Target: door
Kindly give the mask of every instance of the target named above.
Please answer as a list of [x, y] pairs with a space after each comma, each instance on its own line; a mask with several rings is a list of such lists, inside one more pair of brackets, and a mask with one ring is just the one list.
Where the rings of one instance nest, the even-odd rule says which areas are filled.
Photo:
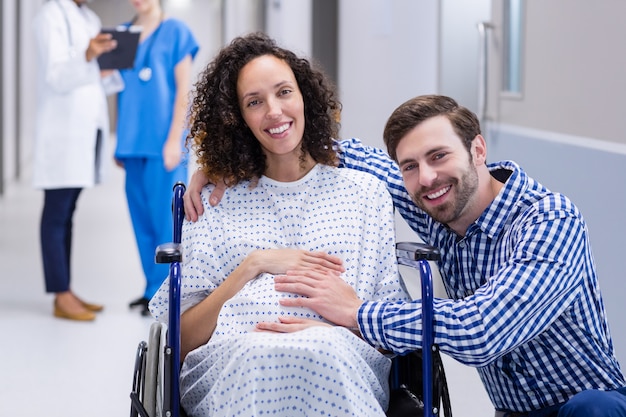
[[[440, 74], [439, 89], [440, 93], [454, 98], [462, 105], [477, 113], [479, 109], [479, 79], [483, 80], [479, 70], [484, 63], [482, 56], [484, 48], [484, 43], [479, 31], [479, 25], [491, 21], [491, 6], [492, 0], [442, 0], [440, 4]], [[489, 35], [490, 30], [484, 35]]]

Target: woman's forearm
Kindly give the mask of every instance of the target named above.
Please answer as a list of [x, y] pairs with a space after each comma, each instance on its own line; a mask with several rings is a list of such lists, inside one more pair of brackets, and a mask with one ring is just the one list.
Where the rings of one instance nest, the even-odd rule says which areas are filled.
[[260, 273], [257, 262], [254, 257], [248, 256], [209, 296], [199, 303], [183, 313], [181, 317], [181, 361], [185, 358], [187, 354], [198, 347], [207, 343], [211, 337], [217, 324], [217, 319], [220, 311], [225, 302], [233, 297], [249, 281], [255, 277]]

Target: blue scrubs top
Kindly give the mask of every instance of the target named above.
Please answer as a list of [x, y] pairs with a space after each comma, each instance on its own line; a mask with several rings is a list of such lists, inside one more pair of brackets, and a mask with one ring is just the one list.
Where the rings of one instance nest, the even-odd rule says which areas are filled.
[[[188, 26], [180, 20], [168, 18], [147, 38], [138, 47], [134, 68], [120, 71], [125, 84], [124, 90], [118, 94], [118, 110], [116, 158], [121, 159], [131, 157], [162, 157], [162, 149], [167, 138], [173, 114], [176, 91], [174, 69], [177, 64], [188, 55], [194, 58], [197, 53], [199, 46]], [[149, 67], [153, 73], [148, 81], [139, 79], [139, 73], [143, 67]], [[181, 150], [184, 142], [184, 137], [181, 137]]]

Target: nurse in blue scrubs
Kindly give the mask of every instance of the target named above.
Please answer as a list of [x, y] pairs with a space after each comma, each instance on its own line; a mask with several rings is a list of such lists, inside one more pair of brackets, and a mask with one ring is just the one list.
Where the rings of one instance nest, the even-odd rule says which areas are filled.
[[154, 264], [154, 252], [157, 245], [171, 240], [172, 227], [171, 202], [172, 188], [176, 181], [186, 181], [187, 169], [184, 157], [185, 119], [187, 114], [192, 62], [199, 48], [197, 41], [188, 26], [181, 21], [164, 15], [159, 0], [129, 0], [137, 14], [127, 25], [141, 26], [142, 30], [134, 68], [120, 71], [126, 87], [118, 96], [117, 144], [115, 154], [116, 162], [126, 170], [125, 192], [146, 282], [144, 293], [137, 299], [130, 303], [130, 307], [138, 307], [143, 315], [149, 315], [147, 307], [149, 301], [167, 275], [167, 265]]

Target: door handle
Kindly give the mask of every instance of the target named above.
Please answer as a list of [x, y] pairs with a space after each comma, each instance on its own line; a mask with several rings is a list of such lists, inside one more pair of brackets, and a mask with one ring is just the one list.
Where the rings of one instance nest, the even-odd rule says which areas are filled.
[[488, 83], [488, 67], [489, 33], [495, 26], [489, 22], [479, 22], [477, 25], [479, 36], [479, 51], [478, 74], [478, 113], [477, 115], [483, 129], [484, 127], [484, 123], [487, 117], [488, 91], [487, 87]]

